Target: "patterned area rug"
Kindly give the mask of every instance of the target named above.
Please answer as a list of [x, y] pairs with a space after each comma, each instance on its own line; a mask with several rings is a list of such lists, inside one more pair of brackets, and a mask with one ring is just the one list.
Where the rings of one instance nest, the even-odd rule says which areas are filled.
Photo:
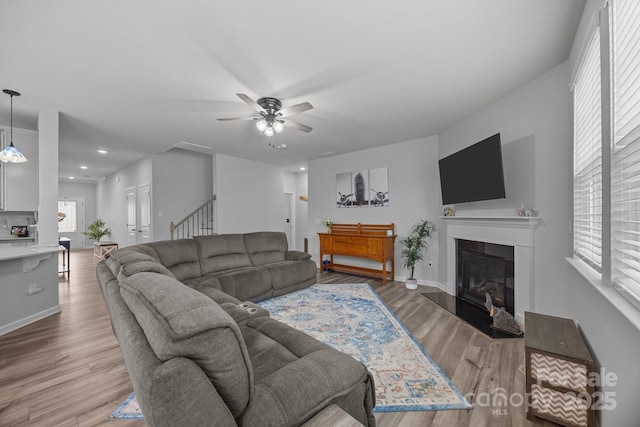
[[[368, 284], [321, 284], [258, 303], [270, 312], [272, 317], [308, 334], [325, 343], [356, 358], [366, 365], [373, 375], [376, 387], [376, 405], [374, 412], [445, 410], [456, 409], [468, 409], [472, 407], [426, 352], [416, 341]], [[109, 418], [143, 419], [133, 392]]]
[[258, 303], [270, 312], [272, 317], [308, 334], [325, 343], [356, 358], [366, 365], [373, 375], [376, 387], [376, 405], [374, 412], [443, 410], [450, 409], [468, 409], [472, 407], [421, 346], [417, 342], [368, 284], [321, 284]]
[[135, 393], [131, 393], [120, 405], [117, 410], [112, 413], [109, 417], [109, 419], [130, 419], [128, 420], [144, 419], [144, 418], [136, 398], [135, 397]]

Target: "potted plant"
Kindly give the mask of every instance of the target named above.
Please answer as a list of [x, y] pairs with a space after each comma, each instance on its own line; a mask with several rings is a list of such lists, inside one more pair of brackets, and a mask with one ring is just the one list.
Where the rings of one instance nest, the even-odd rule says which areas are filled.
[[106, 226], [106, 222], [99, 217], [89, 225], [88, 231], [81, 233], [87, 236], [92, 240], [99, 242], [102, 237], [109, 234], [110, 230]]
[[421, 220], [413, 226], [409, 235], [401, 240], [400, 243], [403, 247], [401, 254], [403, 266], [410, 271], [410, 276], [406, 282], [407, 289], [417, 289], [417, 279], [414, 278], [414, 271], [416, 264], [424, 259], [424, 255], [427, 247], [427, 240], [435, 230], [435, 225], [428, 220]]

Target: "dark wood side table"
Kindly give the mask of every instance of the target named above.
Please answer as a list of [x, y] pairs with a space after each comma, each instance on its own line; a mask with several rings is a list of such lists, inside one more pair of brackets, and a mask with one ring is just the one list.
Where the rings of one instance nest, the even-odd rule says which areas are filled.
[[529, 312], [525, 312], [525, 342], [526, 388], [528, 398], [527, 417], [530, 421], [536, 417], [548, 420], [563, 426], [582, 427], [596, 427], [594, 386], [593, 359], [574, 320]]

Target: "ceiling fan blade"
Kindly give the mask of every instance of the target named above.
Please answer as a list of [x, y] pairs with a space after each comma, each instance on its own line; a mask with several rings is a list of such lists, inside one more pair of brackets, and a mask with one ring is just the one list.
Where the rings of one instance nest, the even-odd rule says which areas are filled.
[[217, 118], [218, 121], [223, 121], [242, 120], [258, 120], [262, 117], [235, 117], [233, 118]]
[[295, 129], [305, 132], [309, 132], [313, 129], [312, 128], [306, 125], [287, 119], [283, 119], [282, 121], [283, 121], [286, 127], [294, 128]]
[[278, 111], [278, 117], [283, 117], [281, 118], [288, 117], [311, 109], [314, 107], [308, 102], [303, 103], [292, 106], [283, 108]]
[[253, 100], [245, 94], [237, 93], [236, 95], [239, 97], [246, 103], [251, 107], [258, 112], [261, 112], [265, 110], [257, 103], [257, 102]]

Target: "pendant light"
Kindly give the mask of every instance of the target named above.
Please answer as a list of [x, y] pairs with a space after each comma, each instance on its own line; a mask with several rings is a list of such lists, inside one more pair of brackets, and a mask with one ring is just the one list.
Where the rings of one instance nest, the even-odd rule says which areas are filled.
[[27, 162], [29, 160], [13, 145], [13, 108], [12, 106], [13, 96], [20, 96], [20, 93], [12, 90], [7, 89], [3, 89], [3, 92], [7, 94], [11, 97], [11, 125], [10, 144], [5, 149], [0, 152], [0, 161], [4, 162], [19, 163]]

